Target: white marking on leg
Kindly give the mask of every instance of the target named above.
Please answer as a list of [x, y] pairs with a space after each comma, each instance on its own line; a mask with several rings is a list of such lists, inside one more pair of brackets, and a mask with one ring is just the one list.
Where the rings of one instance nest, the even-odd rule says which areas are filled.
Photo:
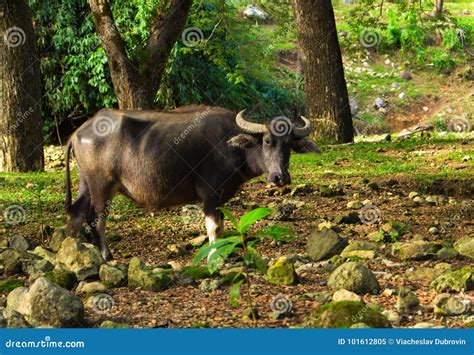
[[[217, 233], [219, 228], [219, 224], [215, 221], [213, 217], [206, 216], [205, 219], [205, 224], [209, 241], [210, 244], [214, 243], [217, 237]], [[208, 255], [208, 261], [212, 254], [216, 252], [216, 248], [213, 248]]]

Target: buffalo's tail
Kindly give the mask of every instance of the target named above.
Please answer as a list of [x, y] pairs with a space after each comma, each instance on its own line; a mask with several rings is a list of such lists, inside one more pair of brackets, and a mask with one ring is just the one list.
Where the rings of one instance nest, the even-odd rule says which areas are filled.
[[67, 214], [70, 214], [72, 203], [71, 185], [70, 166], [70, 158], [72, 147], [72, 137], [68, 142], [66, 148], [65, 158], [66, 170], [66, 190], [65, 209]]

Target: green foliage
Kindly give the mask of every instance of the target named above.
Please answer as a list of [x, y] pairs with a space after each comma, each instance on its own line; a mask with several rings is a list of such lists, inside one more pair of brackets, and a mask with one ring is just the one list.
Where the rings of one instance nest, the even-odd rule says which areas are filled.
[[[231, 223], [235, 230], [230, 232], [226, 238], [219, 239], [211, 244], [205, 245], [198, 250], [193, 260], [193, 265], [196, 265], [208, 256], [207, 265], [211, 273], [215, 273], [227, 258], [232, 254], [236, 254], [242, 257], [244, 264], [246, 268], [256, 268], [261, 274], [265, 274], [267, 270], [267, 265], [259, 253], [254, 247], [262, 238], [271, 238], [286, 241], [293, 239], [293, 233], [286, 228], [275, 226], [269, 226], [257, 231], [253, 235], [249, 235], [248, 231], [255, 223], [268, 216], [273, 210], [269, 208], [257, 208], [245, 214], [238, 220], [233, 216], [231, 212], [224, 208], [220, 208], [224, 215]], [[233, 285], [230, 291], [230, 301], [232, 305], [237, 305], [237, 301], [240, 296], [240, 289], [244, 281], [248, 279], [247, 275], [240, 272], [233, 274], [230, 281]]]
[[[203, 40], [197, 47], [188, 47], [180, 40], [174, 45], [161, 87], [156, 96], [157, 108], [169, 108], [190, 104], [208, 104], [238, 110], [245, 108], [253, 108], [253, 113], [262, 116], [293, 113], [295, 98], [298, 93], [293, 87], [291, 74], [276, 68], [272, 39], [260, 28], [240, 17], [236, 8], [229, 3], [216, 0], [210, 0], [193, 4], [186, 27], [200, 28], [204, 36]], [[45, 134], [50, 134], [55, 126], [66, 120], [84, 118], [102, 108], [116, 106], [117, 102], [109, 73], [107, 58], [95, 30], [87, 0], [28, 0], [32, 11], [41, 59], [44, 97], [43, 112]], [[114, 0], [111, 4], [116, 25], [125, 42], [127, 54], [133, 63], [139, 63], [143, 60], [151, 18], [157, 8], [164, 9], [170, 2], [158, 0]]]
[[398, 50], [408, 59], [413, 59], [414, 63], [421, 66], [431, 63], [439, 72], [448, 73], [454, 69], [456, 63], [455, 58], [466, 58], [464, 51], [464, 45], [471, 46], [472, 42], [473, 25], [469, 19], [453, 16], [447, 10], [440, 16], [426, 16], [432, 10], [432, 4], [414, 2], [407, 0], [400, 0], [394, 3], [388, 3], [378, 0], [363, 0], [351, 10], [347, 20], [350, 32], [351, 41], [342, 41], [342, 45], [358, 42], [360, 34], [368, 31], [378, 36], [378, 42], [373, 48], [381, 52], [393, 50]]
[[9, 279], [1, 280], [0, 283], [0, 293], [8, 294], [10, 292], [16, 288], [24, 286], [24, 285], [23, 281], [13, 278], [7, 278]]

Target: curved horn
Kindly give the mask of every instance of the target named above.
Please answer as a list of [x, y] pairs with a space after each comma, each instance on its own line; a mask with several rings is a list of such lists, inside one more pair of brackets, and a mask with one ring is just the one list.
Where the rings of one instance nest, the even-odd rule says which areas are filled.
[[312, 131], [312, 125], [310, 121], [306, 118], [302, 116], [301, 117], [302, 121], [303, 119], [304, 125], [303, 127], [298, 127], [294, 126], [293, 131], [295, 136], [300, 137], [304, 137], [309, 136]]
[[243, 110], [238, 113], [236, 117], [236, 121], [237, 125], [247, 133], [255, 134], [258, 133], [265, 133], [267, 129], [265, 125], [261, 124], [254, 123], [247, 121], [243, 116], [243, 112], [244, 114], [245, 110]]

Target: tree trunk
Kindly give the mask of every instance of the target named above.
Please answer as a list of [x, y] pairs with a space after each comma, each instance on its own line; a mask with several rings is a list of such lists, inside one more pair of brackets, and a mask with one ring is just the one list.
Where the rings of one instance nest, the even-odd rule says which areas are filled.
[[41, 117], [41, 88], [40, 67], [30, 10], [25, 0], [3, 0], [0, 4], [0, 41], [2, 48], [1, 52], [0, 77], [0, 107], [1, 111], [0, 124], [0, 171], [14, 172], [35, 171], [40, 171], [44, 168], [42, 122]]
[[443, 13], [444, 1], [445, 0], [434, 0], [434, 8], [432, 14], [434, 16], [440, 15]]
[[347, 89], [339, 44], [337, 34], [333, 9], [330, 0], [293, 0], [293, 4], [298, 34], [298, 40], [305, 77], [305, 91], [307, 98], [307, 109], [309, 117], [315, 127], [315, 134], [318, 139], [329, 142], [345, 143], [353, 141], [353, 128]]
[[153, 109], [154, 98], [160, 86], [161, 80], [172, 48], [183, 30], [193, 0], [172, 0], [168, 10], [164, 13], [157, 8], [155, 17], [151, 20], [149, 36], [143, 62], [134, 61], [127, 56], [125, 44], [115, 24], [108, 0], [88, 0], [93, 16], [96, 30], [101, 40], [108, 59], [110, 73], [120, 109]]

